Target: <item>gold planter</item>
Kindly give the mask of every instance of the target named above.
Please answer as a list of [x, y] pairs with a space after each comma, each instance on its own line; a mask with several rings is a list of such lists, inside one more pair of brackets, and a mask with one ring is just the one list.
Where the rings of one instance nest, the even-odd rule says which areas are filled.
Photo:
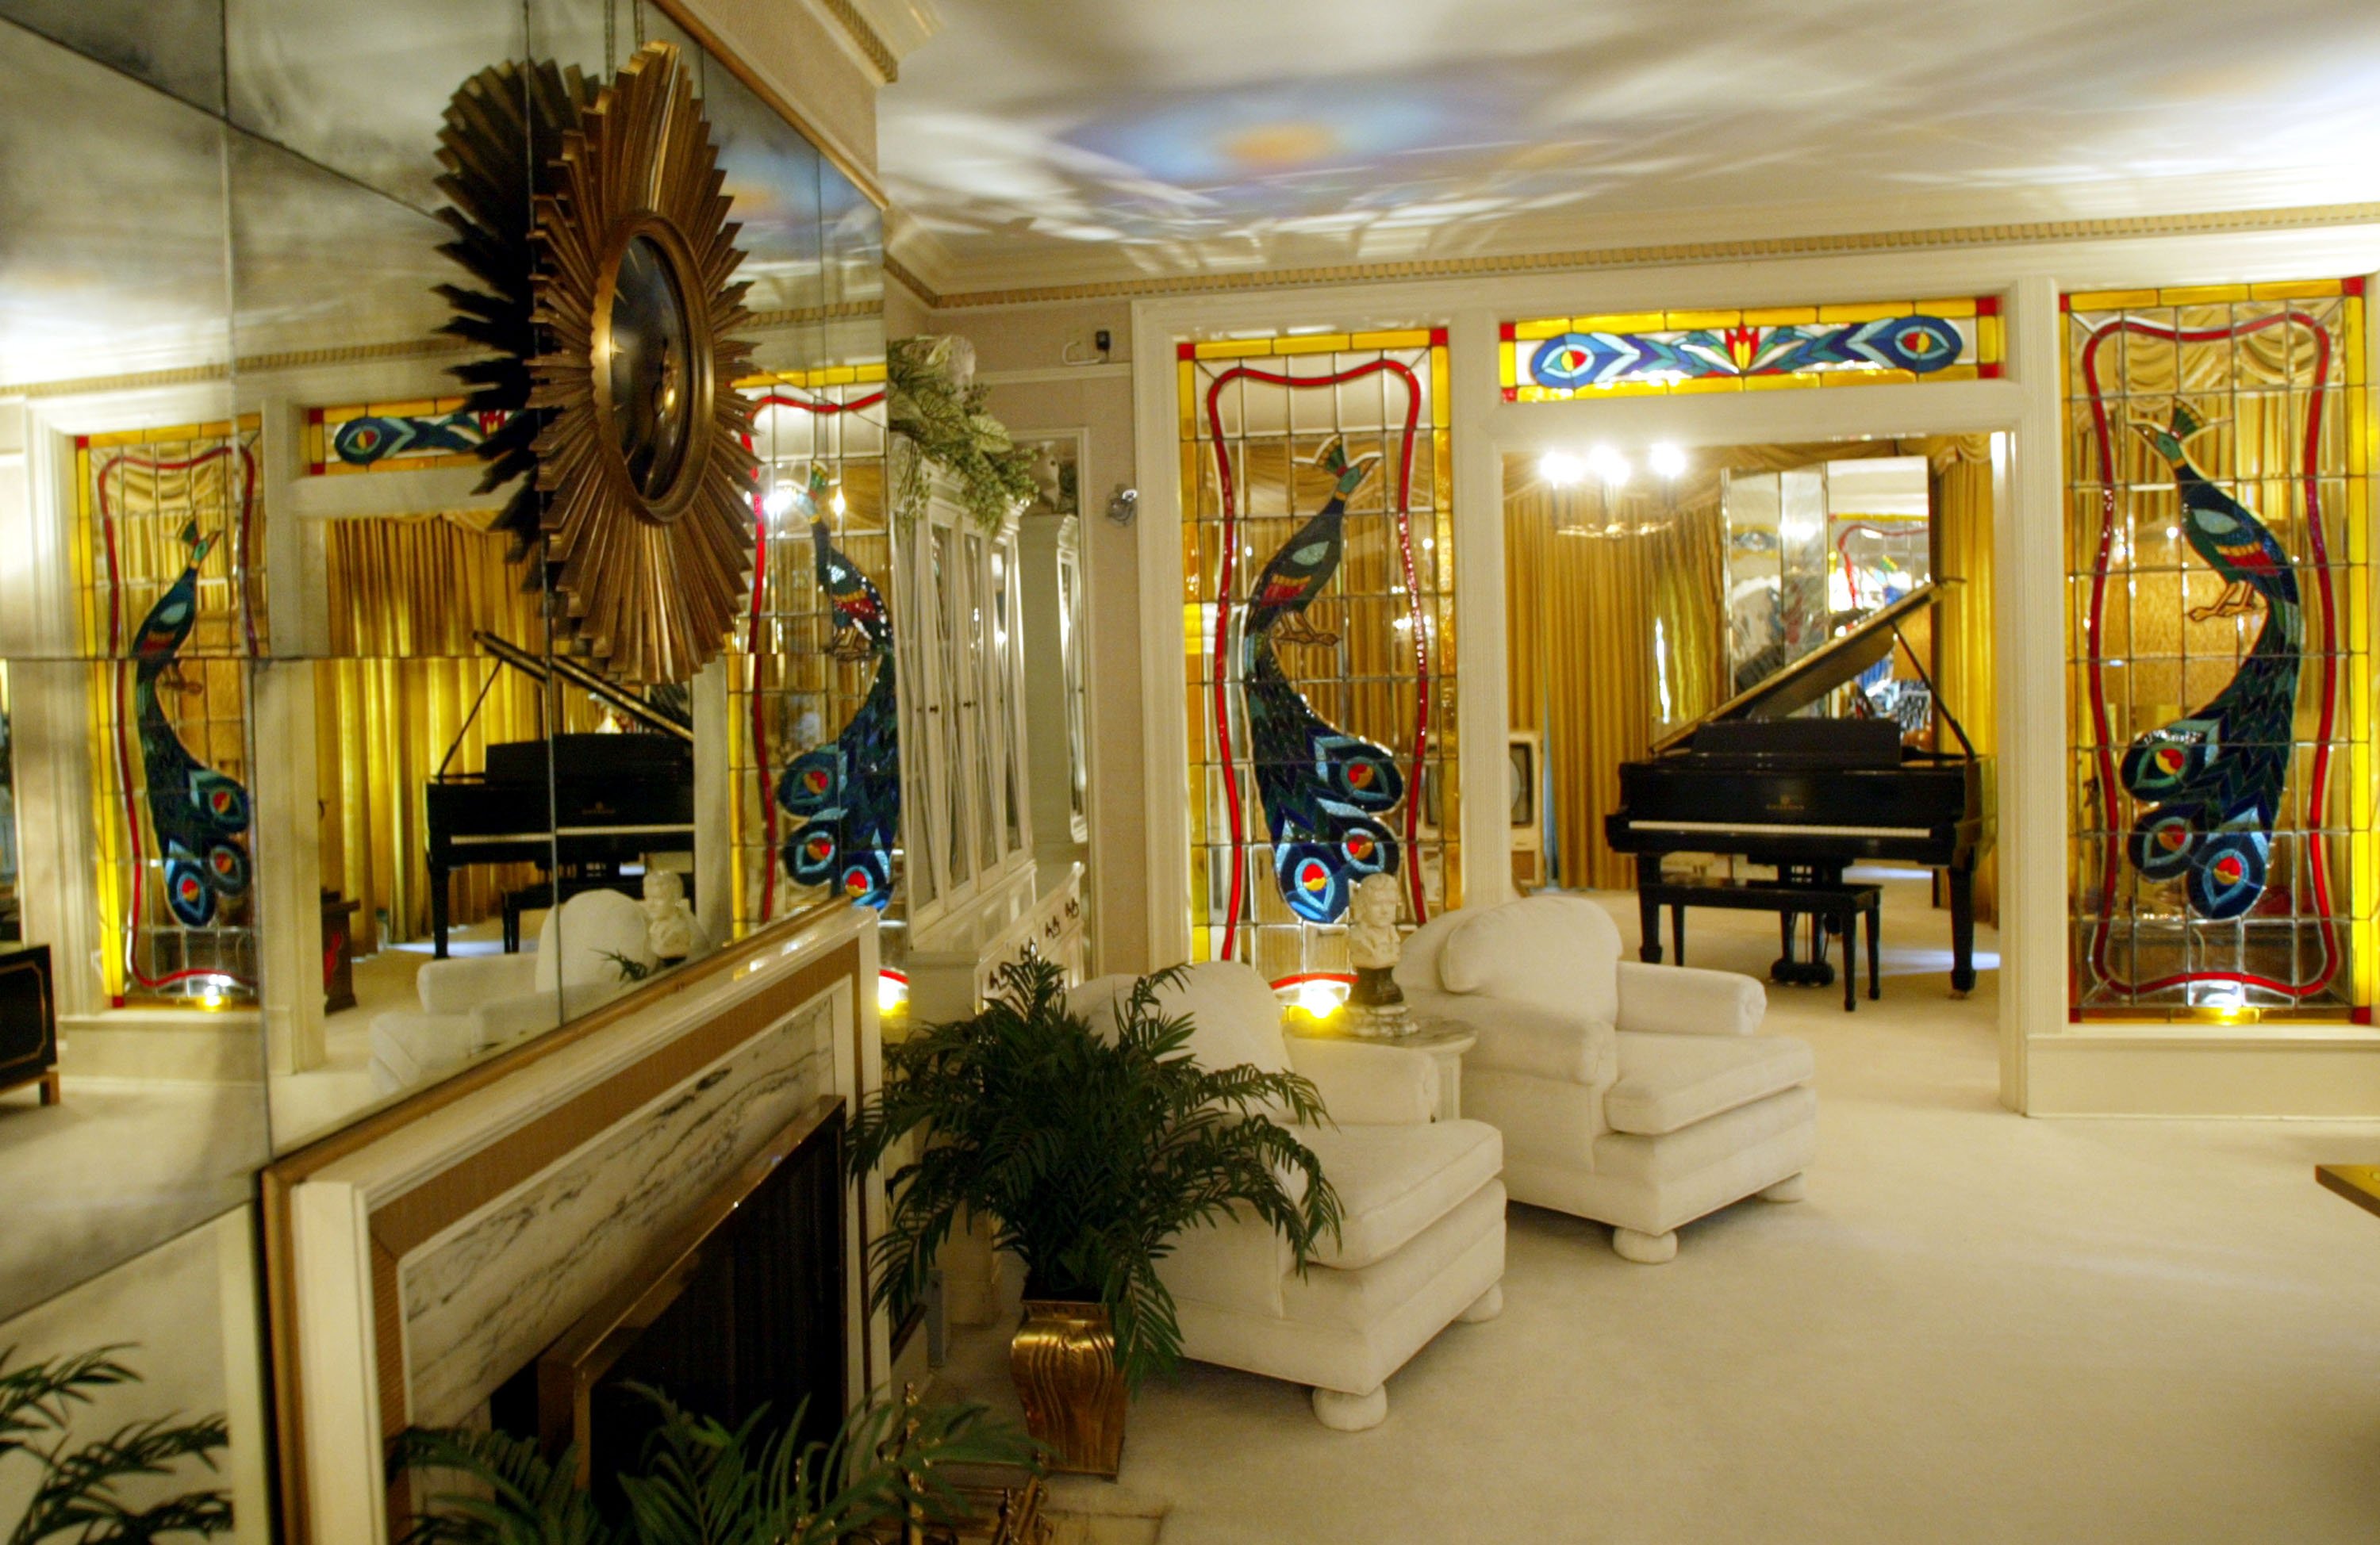
[[1110, 1314], [1104, 1304], [1028, 1298], [1024, 1304], [1025, 1322], [1012, 1342], [1012, 1373], [1019, 1393], [1029, 1433], [1054, 1450], [1053, 1469], [1113, 1477], [1118, 1473], [1124, 1436], [1127, 1393], [1125, 1380], [1115, 1360], [1115, 1343]]

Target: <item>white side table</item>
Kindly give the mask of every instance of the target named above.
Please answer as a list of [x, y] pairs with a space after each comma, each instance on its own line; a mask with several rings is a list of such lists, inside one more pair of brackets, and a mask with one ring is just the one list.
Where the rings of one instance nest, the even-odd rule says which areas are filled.
[[1302, 1038], [1340, 1041], [1415, 1050], [1428, 1055], [1439, 1068], [1439, 1095], [1435, 1119], [1442, 1121], [1460, 1119], [1462, 1056], [1475, 1045], [1475, 1032], [1457, 1021], [1442, 1019], [1420, 1020], [1407, 1034], [1392, 1037], [1358, 1036], [1316, 1024], [1312, 1020], [1300, 1019], [1286, 1033]]

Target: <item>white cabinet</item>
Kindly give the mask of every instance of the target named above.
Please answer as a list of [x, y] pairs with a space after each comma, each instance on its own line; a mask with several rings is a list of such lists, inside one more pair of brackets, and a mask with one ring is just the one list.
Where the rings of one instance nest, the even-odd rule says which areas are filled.
[[1024, 625], [1025, 701], [1029, 756], [1034, 772], [1030, 805], [1038, 857], [1045, 863], [1087, 861], [1089, 831], [1088, 714], [1085, 664], [1083, 570], [1077, 517], [1038, 511], [1023, 517], [1019, 537]]
[[979, 1006], [998, 967], [1031, 948], [1060, 962], [1075, 982], [1085, 969], [1080, 868], [1075, 862], [1036, 863], [1035, 771], [1026, 718], [1026, 632], [1018, 521], [1013, 516], [994, 532], [975, 525], [945, 476], [936, 471], [927, 509], [894, 542], [894, 590], [906, 886], [905, 913], [886, 939], [887, 965], [907, 975], [911, 1022], [929, 1023], [965, 1016]]

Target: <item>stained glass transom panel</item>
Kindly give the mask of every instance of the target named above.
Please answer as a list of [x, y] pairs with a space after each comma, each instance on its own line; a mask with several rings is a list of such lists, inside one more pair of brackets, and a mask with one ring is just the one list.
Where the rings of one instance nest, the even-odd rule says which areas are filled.
[[2370, 441], [2361, 284], [2352, 281], [2082, 294], [2066, 297], [2071, 978], [2076, 1017], [2231, 1020], [2277, 1016], [2361, 1018], [2369, 1010], [2373, 900], [2369, 622]]
[[1276, 983], [1347, 972], [1344, 921], [1352, 887], [1374, 873], [1394, 875], [1407, 923], [1459, 903], [1450, 435], [1446, 427], [1447, 359], [1443, 332], [1415, 330], [1183, 343], [1178, 348], [1184, 495], [1185, 708], [1189, 716], [1191, 898], [1195, 959], [1246, 959]]
[[2002, 368], [2002, 332], [1997, 296], [1748, 309], [1649, 311], [1526, 320], [1501, 325], [1499, 368], [1505, 401], [1539, 402], [1582, 397], [1792, 389], [1996, 378]]

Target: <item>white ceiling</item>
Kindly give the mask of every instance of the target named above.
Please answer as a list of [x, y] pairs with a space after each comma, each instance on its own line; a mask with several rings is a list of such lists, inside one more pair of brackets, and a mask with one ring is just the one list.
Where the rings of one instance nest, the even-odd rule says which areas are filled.
[[894, 250], [940, 290], [1704, 239], [2352, 201], [2380, 198], [2380, 3], [2346, 0], [938, 0], [942, 30], [907, 56], [880, 103], [881, 171], [905, 224]]

